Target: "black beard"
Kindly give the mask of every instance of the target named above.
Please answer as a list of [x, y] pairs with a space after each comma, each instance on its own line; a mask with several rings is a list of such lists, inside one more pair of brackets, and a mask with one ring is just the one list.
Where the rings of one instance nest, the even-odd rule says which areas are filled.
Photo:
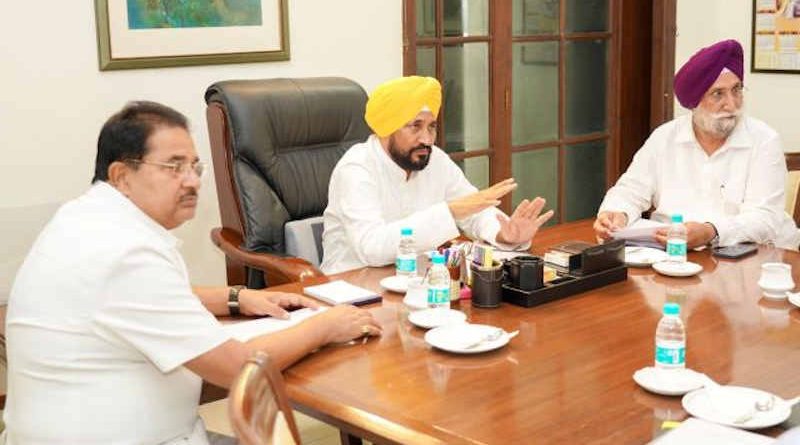
[[[419, 171], [424, 169], [428, 164], [430, 160], [432, 149], [430, 145], [421, 144], [404, 154], [398, 150], [393, 141], [389, 141], [389, 155], [398, 166], [407, 171]], [[413, 153], [418, 150], [424, 150], [428, 153], [424, 156], [420, 156], [418, 161], [414, 161], [412, 158]]]

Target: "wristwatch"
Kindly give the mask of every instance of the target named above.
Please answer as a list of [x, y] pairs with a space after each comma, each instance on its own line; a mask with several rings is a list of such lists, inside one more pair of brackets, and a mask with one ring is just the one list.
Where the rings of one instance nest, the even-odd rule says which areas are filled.
[[711, 226], [714, 231], [714, 236], [707, 244], [712, 247], [716, 247], [719, 242], [719, 234], [714, 224], [713, 224], [709, 222], [704, 223], [707, 224]]
[[230, 316], [236, 316], [240, 315], [239, 293], [242, 289], [246, 289], [246, 286], [242, 285], [236, 285], [229, 288], [228, 301], [227, 303], [228, 307]]

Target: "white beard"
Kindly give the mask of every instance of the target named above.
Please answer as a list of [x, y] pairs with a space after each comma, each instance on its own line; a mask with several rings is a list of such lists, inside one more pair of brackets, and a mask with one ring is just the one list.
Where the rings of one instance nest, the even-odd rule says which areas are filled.
[[711, 113], [697, 107], [692, 112], [692, 120], [695, 125], [704, 132], [708, 133], [719, 138], [727, 138], [732, 132], [738, 123], [743, 111], [739, 109], [733, 112]]

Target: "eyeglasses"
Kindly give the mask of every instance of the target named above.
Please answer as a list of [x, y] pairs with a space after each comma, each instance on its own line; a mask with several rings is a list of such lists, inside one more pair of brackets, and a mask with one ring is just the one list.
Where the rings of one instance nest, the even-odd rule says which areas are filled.
[[170, 169], [176, 176], [188, 177], [191, 171], [201, 179], [206, 169], [206, 163], [198, 161], [192, 162], [174, 162], [170, 163], [166, 162], [148, 161], [136, 159], [131, 159], [126, 161], [137, 164], [145, 164], [158, 166]]
[[742, 98], [745, 87], [740, 84], [735, 86], [729, 90], [723, 89], [716, 89], [708, 93], [708, 96], [713, 103], [717, 104], [722, 102], [727, 96], [729, 91], [734, 100], [738, 100]]

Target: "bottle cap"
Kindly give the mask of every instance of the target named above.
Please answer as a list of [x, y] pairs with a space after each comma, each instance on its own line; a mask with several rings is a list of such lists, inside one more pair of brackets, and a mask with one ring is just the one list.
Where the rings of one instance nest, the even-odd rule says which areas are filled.
[[683, 218], [682, 214], [673, 214], [671, 217], [671, 221], [674, 223], [683, 223]]
[[439, 264], [444, 265], [445, 261], [445, 256], [440, 253], [436, 252], [438, 253], [433, 253], [431, 257], [431, 260], [433, 264]]
[[680, 305], [676, 303], [672, 302], [668, 302], [664, 304], [663, 310], [663, 314], [666, 315], [679, 315], [680, 311]]
[[405, 236], [414, 234], [413, 233], [413, 229], [409, 228], [402, 228], [401, 231], [401, 235]]

